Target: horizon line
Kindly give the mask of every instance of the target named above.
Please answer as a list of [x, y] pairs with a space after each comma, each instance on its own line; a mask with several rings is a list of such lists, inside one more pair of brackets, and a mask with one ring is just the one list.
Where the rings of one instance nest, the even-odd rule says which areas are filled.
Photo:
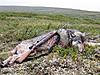
[[65, 9], [69, 9], [82, 11], [93, 12], [100, 12], [100, 11], [88, 10], [78, 9], [70, 8], [58, 7], [54, 7], [50, 6], [52, 7], [46, 6], [33, 6], [21, 5], [0, 5], [0, 7], [4, 6], [8, 7], [6, 6], [12, 7], [10, 6], [14, 7], [12, 6], [21, 7], [41, 7], [52, 8]]

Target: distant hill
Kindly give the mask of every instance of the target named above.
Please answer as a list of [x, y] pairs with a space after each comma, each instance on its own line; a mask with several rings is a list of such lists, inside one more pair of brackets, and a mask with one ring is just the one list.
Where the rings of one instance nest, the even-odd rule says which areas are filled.
[[46, 7], [36, 7], [22, 6], [0, 6], [0, 12], [26, 12], [35, 13], [48, 14], [61, 14], [75, 16], [90, 16], [100, 18], [100, 12], [98, 12], [86, 11], [74, 9], [64, 8], [60, 8]]

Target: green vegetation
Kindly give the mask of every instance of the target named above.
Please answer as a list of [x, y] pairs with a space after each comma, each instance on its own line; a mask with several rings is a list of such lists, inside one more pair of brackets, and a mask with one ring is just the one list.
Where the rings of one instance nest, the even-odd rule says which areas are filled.
[[[55, 29], [63, 28], [68, 29], [66, 28], [76, 29], [81, 30], [79, 31], [90, 33], [90, 36], [95, 35], [96, 35], [100, 34], [100, 18], [96, 18], [96, 16], [92, 17], [92, 18], [89, 16], [80, 17], [76, 17], [68, 15], [58, 14], [44, 14], [28, 13], [14, 13], [10, 12], [6, 13], [2, 12], [0, 14], [0, 42], [1, 48], [2, 44], [8, 45], [6, 46], [8, 47], [3, 46], [5, 47], [2, 49], [0, 48], [1, 51], [2, 52], [8, 51], [8, 48], [14, 46], [16, 46], [11, 44], [13, 42], [17, 42], [27, 39], [34, 37], [47, 32]], [[77, 59], [78, 53], [77, 49], [73, 48], [64, 49], [56, 47], [55, 46], [54, 51], [57, 52], [60, 56], [65, 57], [70, 54], [75, 61], [76, 57]], [[93, 53], [93, 48], [89, 47], [86, 47], [86, 52], [82, 55], [87, 56], [88, 56], [88, 55]]]

